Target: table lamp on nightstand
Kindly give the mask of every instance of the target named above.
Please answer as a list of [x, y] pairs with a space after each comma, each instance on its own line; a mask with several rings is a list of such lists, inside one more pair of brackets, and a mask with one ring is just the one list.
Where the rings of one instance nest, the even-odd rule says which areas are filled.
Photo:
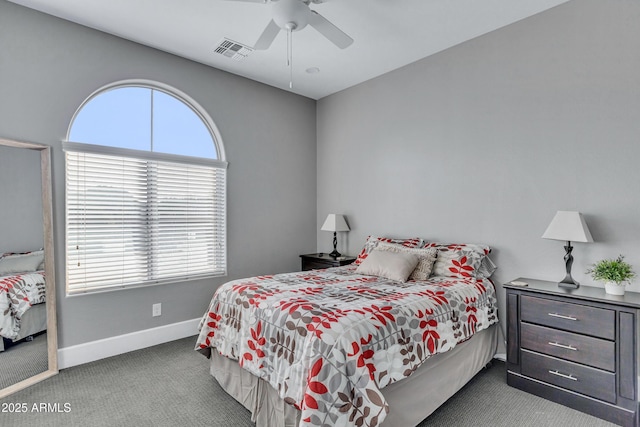
[[339, 214], [329, 214], [321, 228], [322, 231], [333, 231], [333, 251], [329, 255], [336, 258], [342, 256], [337, 250], [337, 231], [351, 231], [345, 220], [344, 216]]
[[543, 235], [542, 238], [549, 239], [567, 241], [566, 246], [564, 246], [566, 253], [564, 257], [566, 268], [566, 277], [557, 285], [560, 287], [573, 289], [577, 289], [580, 285], [571, 276], [571, 267], [573, 263], [572, 249], [571, 242], [593, 242], [592, 236], [582, 215], [580, 212], [566, 211], [558, 211]]

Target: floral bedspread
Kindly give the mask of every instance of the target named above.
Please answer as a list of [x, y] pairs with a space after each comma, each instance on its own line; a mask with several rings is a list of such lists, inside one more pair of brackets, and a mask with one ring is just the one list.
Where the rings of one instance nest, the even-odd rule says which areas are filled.
[[398, 282], [378, 277], [355, 274], [355, 265], [334, 268], [258, 277], [228, 282], [217, 290], [201, 323], [196, 348], [209, 357], [212, 347], [224, 356], [237, 360], [244, 369], [269, 382], [284, 400], [302, 411], [300, 426], [376, 426], [384, 420], [389, 408], [380, 389], [411, 374], [431, 355], [444, 352], [498, 321], [494, 286], [489, 279], [433, 277], [426, 281]]
[[45, 302], [45, 285], [44, 272], [40, 271], [9, 276], [0, 277], [0, 336], [10, 339], [16, 338], [20, 332], [21, 319], [24, 314], [32, 305]]

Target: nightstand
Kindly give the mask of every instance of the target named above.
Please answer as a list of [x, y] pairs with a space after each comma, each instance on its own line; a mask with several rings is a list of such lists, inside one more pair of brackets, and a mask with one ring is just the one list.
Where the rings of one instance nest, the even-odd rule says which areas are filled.
[[637, 348], [638, 321], [640, 317], [640, 293], [627, 292], [624, 296], [607, 295], [604, 289], [584, 286], [577, 289], [559, 288], [557, 283], [526, 278], [516, 280], [528, 283], [527, 287], [505, 284], [507, 311], [507, 383], [511, 386], [623, 426], [639, 426], [637, 379], [639, 371]]
[[300, 255], [301, 259], [301, 267], [303, 271], [308, 270], [329, 268], [332, 267], [336, 267], [350, 264], [355, 261], [356, 257], [349, 256], [333, 257], [326, 253], [315, 253], [309, 254]]

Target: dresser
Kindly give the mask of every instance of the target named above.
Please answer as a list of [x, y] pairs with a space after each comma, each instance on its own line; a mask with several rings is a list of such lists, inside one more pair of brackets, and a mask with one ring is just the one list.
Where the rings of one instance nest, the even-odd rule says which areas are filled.
[[301, 259], [301, 267], [303, 271], [308, 270], [329, 268], [330, 267], [336, 267], [350, 264], [355, 261], [356, 257], [349, 256], [333, 257], [327, 253], [315, 253], [309, 254], [300, 255]]
[[602, 288], [582, 286], [577, 289], [558, 288], [557, 283], [520, 277], [517, 281], [528, 283], [527, 287], [505, 284], [507, 313], [507, 383], [511, 386], [623, 426], [638, 426], [638, 321], [640, 317], [640, 294], [627, 292], [625, 296], [608, 295]]

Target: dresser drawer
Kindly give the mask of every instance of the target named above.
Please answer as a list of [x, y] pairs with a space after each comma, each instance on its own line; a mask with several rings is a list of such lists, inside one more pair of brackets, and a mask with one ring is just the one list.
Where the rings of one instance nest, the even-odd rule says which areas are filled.
[[547, 299], [523, 295], [521, 299], [521, 320], [527, 322], [561, 329], [611, 340], [615, 340], [615, 311], [580, 304], [568, 303]]
[[521, 366], [522, 374], [556, 386], [611, 403], [616, 403], [615, 380], [615, 374], [552, 357], [530, 352], [522, 349], [522, 362]]
[[530, 350], [613, 372], [615, 371], [615, 342], [545, 327], [526, 323], [521, 323], [521, 347]]

